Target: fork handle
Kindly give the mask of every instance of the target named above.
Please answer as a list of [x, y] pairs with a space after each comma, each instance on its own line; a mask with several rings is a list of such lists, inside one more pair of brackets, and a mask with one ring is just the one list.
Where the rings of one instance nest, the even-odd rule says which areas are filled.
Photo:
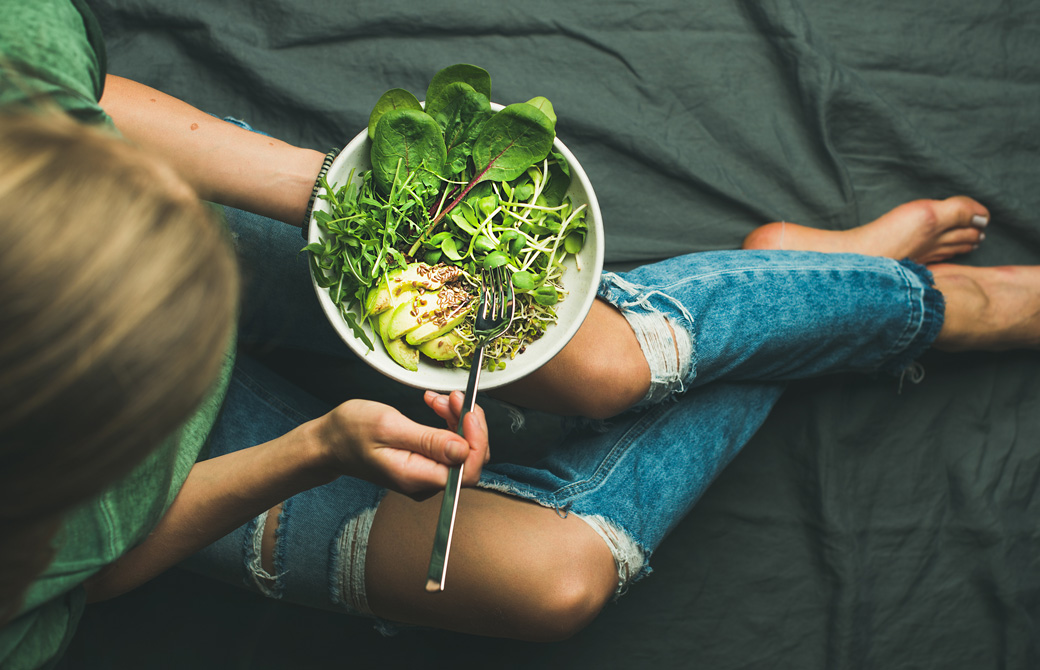
[[464, 399], [457, 426], [457, 434], [463, 435], [463, 418], [475, 407], [476, 397], [476, 391], [484, 358], [484, 351], [483, 346], [479, 346], [475, 349], [472, 359], [470, 374], [469, 373]]
[[[463, 473], [463, 464], [449, 467], [448, 479], [438, 518], [435, 537], [428, 570], [426, 591], [431, 592], [442, 591], [444, 587], [449, 551], [456, 515], [458, 499]], [[463, 435], [463, 418], [475, 407], [476, 389], [484, 358], [483, 346], [478, 346], [474, 352], [464, 400], [458, 421], [457, 434]]]

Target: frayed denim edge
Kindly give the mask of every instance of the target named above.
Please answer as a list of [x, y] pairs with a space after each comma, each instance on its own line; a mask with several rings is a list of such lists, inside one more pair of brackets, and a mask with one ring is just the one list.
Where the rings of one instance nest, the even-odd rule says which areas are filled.
[[[685, 391], [688, 381], [696, 375], [696, 347], [692, 330], [692, 316], [681, 302], [661, 291], [651, 290], [628, 281], [613, 273], [603, 274], [598, 293], [599, 297], [611, 304], [624, 316], [633, 329], [651, 371], [651, 385], [643, 399], [634, 405], [633, 409], [644, 408], [675, 397]], [[677, 320], [664, 314], [650, 302], [655, 297], [666, 300], [673, 304], [689, 324], [689, 328]]]
[[342, 530], [330, 547], [330, 561], [333, 568], [330, 572], [329, 595], [331, 601], [354, 614], [370, 617], [374, 616], [368, 604], [365, 583], [365, 562], [371, 526], [379, 504], [367, 509], [346, 521]]
[[284, 593], [284, 584], [281, 578], [286, 574], [281, 569], [280, 553], [277, 549], [280, 527], [276, 531], [276, 548], [274, 554], [275, 574], [271, 574], [262, 565], [262, 540], [269, 512], [265, 511], [256, 517], [249, 523], [245, 537], [245, 566], [248, 580], [262, 595], [275, 599], [281, 599]]

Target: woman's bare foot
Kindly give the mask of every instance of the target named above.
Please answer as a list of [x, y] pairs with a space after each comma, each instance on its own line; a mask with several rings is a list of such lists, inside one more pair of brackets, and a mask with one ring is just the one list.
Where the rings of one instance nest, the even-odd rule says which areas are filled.
[[777, 249], [856, 253], [900, 259], [909, 258], [921, 264], [935, 263], [974, 250], [985, 237], [983, 231], [989, 220], [989, 211], [973, 199], [963, 196], [957, 196], [942, 200], [916, 200], [897, 207], [874, 221], [847, 231], [822, 230], [791, 223], [777, 222], [766, 224], [753, 231], [745, 238], [742, 249]]
[[935, 348], [947, 351], [984, 350], [995, 351], [1018, 349], [1040, 349], [1040, 266], [973, 267], [951, 264], [930, 265], [936, 286], [944, 295], [946, 306], [943, 326], [934, 344]]

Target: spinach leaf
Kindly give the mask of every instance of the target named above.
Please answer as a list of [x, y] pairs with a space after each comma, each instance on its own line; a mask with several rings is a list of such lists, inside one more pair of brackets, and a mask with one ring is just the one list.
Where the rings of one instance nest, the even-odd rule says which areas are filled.
[[533, 164], [544, 159], [551, 150], [555, 135], [552, 123], [545, 114], [533, 106], [525, 103], [508, 105], [490, 118], [484, 125], [473, 146], [472, 155], [477, 173], [471, 184], [487, 180], [506, 181], [519, 177]]
[[533, 98], [525, 103], [535, 107], [545, 114], [549, 118], [554, 130], [557, 119], [554, 109], [551, 103], [547, 98], [540, 96]]
[[426, 94], [426, 112], [433, 117], [445, 106], [450, 95], [448, 89], [452, 83], [465, 83], [490, 101], [491, 95], [491, 81], [490, 74], [482, 68], [468, 64], [457, 64], [442, 69], [435, 74], [428, 87]]
[[396, 109], [385, 112], [377, 123], [371, 149], [372, 172], [378, 187], [382, 193], [388, 194], [397, 175], [403, 176], [414, 173], [417, 181], [427, 186], [429, 190], [437, 189], [446, 157], [446, 150], [441, 129], [435, 120], [424, 112], [411, 109]]
[[397, 109], [412, 109], [422, 111], [422, 105], [412, 93], [404, 89], [397, 88], [386, 91], [378, 100], [370, 115], [368, 127], [368, 135], [370, 139], [374, 138], [376, 126], [379, 120], [386, 112]]
[[463, 172], [467, 166], [473, 143], [486, 121], [493, 114], [487, 97], [477, 92], [468, 84], [461, 82], [454, 82], [443, 89], [445, 104], [432, 115], [443, 130], [447, 152], [446, 168], [444, 176], [449, 177]]

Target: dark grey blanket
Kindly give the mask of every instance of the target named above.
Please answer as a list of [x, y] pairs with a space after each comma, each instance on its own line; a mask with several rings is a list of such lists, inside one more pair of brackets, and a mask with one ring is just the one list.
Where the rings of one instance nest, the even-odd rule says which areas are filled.
[[[962, 262], [983, 265], [1040, 261], [1040, 5], [1031, 1], [933, 0], [592, 1], [522, 3], [262, 0], [191, 3], [174, 0], [92, 0], [108, 38], [110, 72], [148, 83], [216, 114], [237, 116], [278, 137], [322, 150], [344, 144], [363, 127], [378, 95], [394, 86], [422, 92], [435, 70], [468, 61], [491, 71], [494, 99], [505, 104], [544, 94], [559, 113], [558, 135], [581, 161], [596, 189], [606, 222], [608, 264], [617, 267], [699, 250], [733, 248], [762, 221], [787, 220], [830, 229], [850, 229], [907, 200], [964, 194], [978, 198], [993, 212], [986, 242]], [[535, 645], [419, 630], [384, 640], [361, 621], [270, 602], [175, 572], [120, 600], [90, 608], [66, 662], [69, 667], [311, 668], [494, 663], [501, 667], [906, 668], [1040, 668], [1040, 356], [1034, 353], [960, 355], [927, 354], [922, 383], [843, 376], [792, 385], [765, 426], [653, 558], [654, 575], [637, 584], [585, 631], [566, 643]]]

